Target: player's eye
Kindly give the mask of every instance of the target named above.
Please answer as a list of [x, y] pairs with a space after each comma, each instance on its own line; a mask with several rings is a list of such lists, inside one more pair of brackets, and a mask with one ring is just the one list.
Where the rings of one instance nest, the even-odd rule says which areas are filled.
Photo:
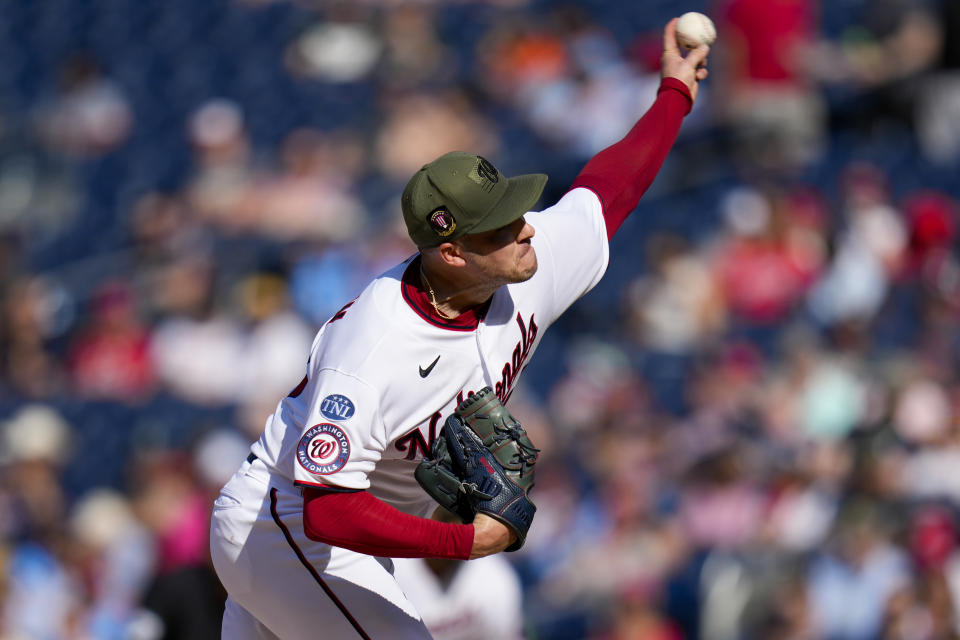
[[520, 218], [498, 229], [497, 230], [497, 237], [507, 237], [511, 240], [518, 236], [526, 224], [525, 217], [521, 216]]

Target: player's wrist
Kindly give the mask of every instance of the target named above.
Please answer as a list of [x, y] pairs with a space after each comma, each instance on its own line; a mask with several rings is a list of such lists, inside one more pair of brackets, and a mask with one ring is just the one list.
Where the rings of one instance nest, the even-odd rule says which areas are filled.
[[681, 96], [684, 102], [684, 114], [689, 113], [692, 108], [694, 101], [694, 96], [690, 85], [681, 78], [674, 76], [664, 76], [661, 80], [658, 90], [658, 96], [665, 93]]
[[474, 532], [474, 539], [470, 559], [482, 557], [503, 551], [514, 543], [517, 539], [516, 533], [499, 521], [482, 513], [478, 513], [472, 525]]

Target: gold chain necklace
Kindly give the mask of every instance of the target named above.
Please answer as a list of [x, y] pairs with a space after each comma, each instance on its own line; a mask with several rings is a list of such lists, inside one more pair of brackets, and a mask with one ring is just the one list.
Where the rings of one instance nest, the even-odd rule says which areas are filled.
[[458, 316], [452, 316], [445, 313], [439, 308], [434, 291], [424, 271], [422, 259], [421, 258], [420, 273], [423, 284], [427, 287], [431, 304], [438, 315], [447, 320], [454, 320]]

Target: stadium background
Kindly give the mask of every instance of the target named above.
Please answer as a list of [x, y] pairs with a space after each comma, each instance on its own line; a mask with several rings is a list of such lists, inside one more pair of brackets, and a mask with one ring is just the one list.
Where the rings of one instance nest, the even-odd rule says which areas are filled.
[[957, 318], [960, 298], [956, 229], [960, 188], [960, 2], [878, 0], [579, 1], [346, 2], [246, 0], [1, 0], [0, 22], [0, 638], [214, 638], [221, 595], [206, 563], [206, 509], [279, 398], [299, 380], [311, 336], [369, 277], [413, 252], [399, 225], [398, 196], [407, 177], [426, 160], [454, 147], [483, 153], [508, 174], [545, 170], [551, 177], [542, 205], [560, 196], [589, 155], [621, 135], [654, 97], [661, 25], [687, 9], [709, 12], [721, 32], [700, 99], [656, 183], [612, 243], [612, 264], [603, 282], [548, 332], [511, 404], [544, 452], [534, 496], [540, 511], [526, 549], [509, 557], [523, 583], [530, 638], [944, 638], [957, 636], [960, 584], [956, 528], [960, 454]]

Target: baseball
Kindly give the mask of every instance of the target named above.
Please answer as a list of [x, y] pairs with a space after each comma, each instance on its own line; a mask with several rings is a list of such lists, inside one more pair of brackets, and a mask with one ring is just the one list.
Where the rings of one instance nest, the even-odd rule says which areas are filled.
[[680, 17], [676, 26], [676, 35], [678, 43], [686, 49], [693, 49], [702, 44], [711, 45], [715, 42], [717, 34], [712, 20], [707, 16], [698, 12], [687, 12]]

